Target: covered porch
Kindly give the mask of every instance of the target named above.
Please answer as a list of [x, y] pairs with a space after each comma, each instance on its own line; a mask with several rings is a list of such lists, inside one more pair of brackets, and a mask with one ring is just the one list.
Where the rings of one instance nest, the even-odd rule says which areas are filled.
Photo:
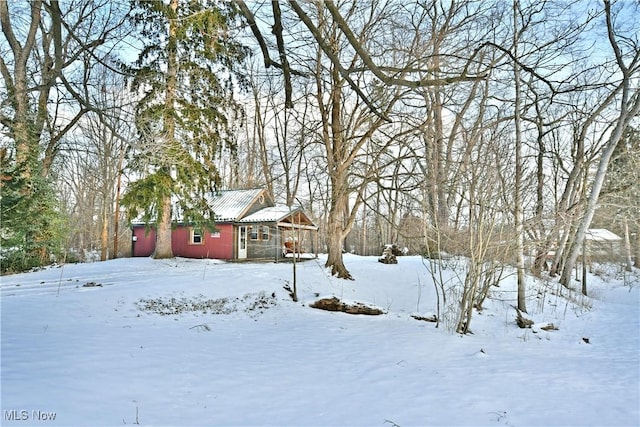
[[309, 258], [316, 258], [318, 254], [318, 228], [300, 208], [292, 208], [281, 206], [268, 207], [250, 215], [238, 222], [239, 238], [239, 252], [245, 246], [242, 234], [246, 229], [246, 255], [236, 257], [240, 259], [274, 259], [276, 262], [294, 258], [298, 259]]
[[292, 257], [303, 258], [318, 258], [318, 229], [302, 211], [296, 211], [278, 221], [277, 226], [280, 232], [282, 243], [282, 258]]

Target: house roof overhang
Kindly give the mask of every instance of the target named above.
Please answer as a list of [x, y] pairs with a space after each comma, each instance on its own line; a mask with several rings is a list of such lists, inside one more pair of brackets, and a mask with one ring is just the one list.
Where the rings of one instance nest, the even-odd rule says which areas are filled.
[[317, 230], [318, 228], [308, 217], [303, 211], [301, 207], [289, 207], [285, 205], [276, 205], [276, 206], [264, 208], [248, 216], [237, 221], [239, 223], [276, 223], [278, 227], [302, 229]]

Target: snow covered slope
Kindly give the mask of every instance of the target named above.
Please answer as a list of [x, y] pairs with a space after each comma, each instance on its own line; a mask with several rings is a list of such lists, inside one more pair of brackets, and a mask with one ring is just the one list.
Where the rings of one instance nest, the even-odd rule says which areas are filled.
[[[590, 276], [590, 299], [568, 294], [569, 300], [557, 295], [558, 284], [529, 281], [528, 315], [537, 322], [533, 329], [519, 329], [514, 322], [515, 286], [511, 276], [495, 289], [483, 312], [474, 314], [470, 334], [463, 336], [412, 318], [411, 314], [432, 315], [437, 311], [432, 278], [419, 257], [400, 257], [397, 266], [378, 263], [376, 257], [346, 256], [346, 265], [357, 280], [345, 281], [328, 276], [322, 258], [297, 264], [299, 303], [293, 303], [284, 287], [292, 285], [292, 264], [226, 263], [209, 260], [121, 259], [98, 263], [70, 265], [1, 278], [2, 337], [1, 344], [2, 425], [67, 425], [71, 426], [160, 425], [390, 426], [465, 425], [501, 426], [640, 425], [640, 286], [626, 286], [621, 279]], [[387, 314], [367, 316], [317, 310], [309, 307], [314, 300], [329, 296], [379, 307]], [[536, 326], [552, 322], [559, 330], [544, 332]]]

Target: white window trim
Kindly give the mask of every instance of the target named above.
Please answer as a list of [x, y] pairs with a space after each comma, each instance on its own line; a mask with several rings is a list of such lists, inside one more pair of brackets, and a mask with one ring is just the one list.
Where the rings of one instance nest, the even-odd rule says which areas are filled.
[[[266, 225], [262, 225], [261, 227], [260, 225], [260, 239], [264, 241], [269, 241], [270, 239], [270, 227]], [[266, 234], [266, 239], [265, 237]]]
[[260, 240], [260, 234], [258, 228], [257, 230], [257, 226], [249, 226], [248, 235], [249, 233], [249, 240], [253, 241], [257, 241]]
[[[189, 244], [192, 245], [203, 245], [204, 243], [204, 237], [205, 235], [202, 229], [197, 229], [200, 233], [196, 233], [196, 229], [197, 228], [191, 227], [190, 226], [189, 239]], [[199, 236], [200, 240], [199, 242], [196, 242], [195, 239], [196, 236]]]

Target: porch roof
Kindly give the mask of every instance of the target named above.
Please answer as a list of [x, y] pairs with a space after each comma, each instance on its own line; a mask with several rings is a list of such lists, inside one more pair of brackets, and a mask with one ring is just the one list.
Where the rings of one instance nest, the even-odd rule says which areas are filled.
[[301, 207], [291, 207], [280, 204], [276, 205], [276, 206], [264, 208], [248, 216], [237, 221], [241, 223], [250, 223], [273, 222], [283, 225], [292, 226], [303, 226], [317, 229], [317, 228], [310, 219], [306, 216]]

